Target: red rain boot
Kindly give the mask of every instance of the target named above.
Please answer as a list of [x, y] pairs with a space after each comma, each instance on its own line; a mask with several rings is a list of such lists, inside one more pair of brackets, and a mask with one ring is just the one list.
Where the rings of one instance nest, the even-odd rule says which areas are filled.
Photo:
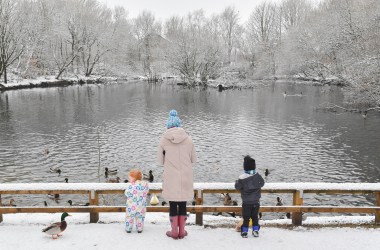
[[172, 237], [174, 239], [178, 239], [178, 216], [172, 216], [170, 217], [171, 227], [171, 231], [167, 231], [166, 234], [168, 237]]
[[178, 220], [179, 232], [179, 236], [178, 234], [179, 239], [183, 239], [186, 235], [187, 237], [187, 231], [185, 230], [185, 226], [187, 218], [187, 216], [179, 216]]

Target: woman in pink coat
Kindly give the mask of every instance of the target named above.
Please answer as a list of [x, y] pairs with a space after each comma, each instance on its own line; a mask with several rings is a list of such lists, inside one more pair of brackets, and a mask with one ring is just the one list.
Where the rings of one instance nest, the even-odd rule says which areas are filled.
[[181, 126], [181, 120], [178, 118], [176, 110], [171, 110], [166, 124], [167, 130], [162, 136], [159, 144], [157, 158], [159, 164], [164, 166], [163, 181], [163, 189], [162, 196], [169, 202], [170, 208], [170, 213], [171, 231], [166, 232], [166, 235], [175, 239], [186, 237], [187, 233], [184, 228], [187, 216], [186, 211], [186, 201], [190, 201], [194, 198], [193, 181], [193, 173], [192, 164], [196, 162], [196, 158], [195, 149], [191, 138]]

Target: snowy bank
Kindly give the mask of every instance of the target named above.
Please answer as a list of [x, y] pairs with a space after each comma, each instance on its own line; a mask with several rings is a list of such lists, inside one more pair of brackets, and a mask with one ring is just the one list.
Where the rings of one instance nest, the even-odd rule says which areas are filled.
[[[261, 221], [262, 226], [259, 239], [251, 236], [247, 239], [242, 239], [233, 227], [239, 219], [217, 216], [205, 216], [204, 221], [206, 226], [195, 226], [193, 223], [195, 219], [191, 214], [186, 228], [190, 234], [183, 240], [173, 240], [164, 234], [169, 228], [168, 213], [147, 213], [144, 232], [140, 235], [135, 232], [128, 234], [124, 231], [124, 213], [101, 214], [100, 223], [88, 224], [88, 215], [82, 214], [73, 214], [67, 219], [68, 227], [60, 239], [54, 240], [41, 232], [42, 228], [51, 223], [59, 220], [61, 214], [28, 214], [6, 215], [6, 221], [0, 224], [0, 236], [1, 248], [6, 250], [31, 249], [150, 249], [225, 249], [233, 248], [240, 249], [289, 249], [346, 249], [377, 249], [380, 243], [380, 228], [366, 228], [358, 225], [354, 227], [312, 228], [306, 226], [300, 227], [280, 228], [271, 226], [269, 221]], [[344, 221], [356, 222], [354, 217], [334, 217], [332, 218], [318, 218], [319, 223], [337, 223]], [[367, 220], [373, 220], [373, 216], [368, 216]], [[288, 220], [278, 220], [286, 224]], [[206, 225], [213, 225], [212, 227]]]
[[18, 89], [33, 88], [60, 87], [78, 84], [104, 84], [102, 83], [117, 81], [117, 78], [113, 77], [89, 76], [90, 77], [81, 76], [71, 77], [67, 77], [60, 79], [56, 79], [55, 76], [45, 76], [43, 77], [39, 77], [35, 79], [14, 79], [10, 81], [6, 84], [4, 83], [0, 83], [0, 91]]

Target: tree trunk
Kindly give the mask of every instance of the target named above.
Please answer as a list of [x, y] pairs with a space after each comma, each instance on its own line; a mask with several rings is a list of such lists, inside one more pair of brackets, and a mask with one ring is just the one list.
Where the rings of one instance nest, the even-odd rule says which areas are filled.
[[7, 84], [7, 69], [8, 68], [4, 67], [4, 72], [3, 70], [4, 76], [4, 84]]
[[59, 78], [61, 75], [65, 70], [64, 68], [63, 70], [59, 70], [59, 72], [55, 79], [58, 80], [59, 80]]

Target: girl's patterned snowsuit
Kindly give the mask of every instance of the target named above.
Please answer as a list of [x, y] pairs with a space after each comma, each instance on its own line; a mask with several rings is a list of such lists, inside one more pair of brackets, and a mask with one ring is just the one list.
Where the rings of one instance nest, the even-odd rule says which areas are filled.
[[143, 229], [147, 203], [146, 200], [149, 189], [147, 182], [138, 180], [133, 183], [129, 183], [125, 192], [127, 198], [126, 207], [126, 231], [132, 231], [133, 226], [136, 219], [136, 228], [138, 232], [141, 232]]

